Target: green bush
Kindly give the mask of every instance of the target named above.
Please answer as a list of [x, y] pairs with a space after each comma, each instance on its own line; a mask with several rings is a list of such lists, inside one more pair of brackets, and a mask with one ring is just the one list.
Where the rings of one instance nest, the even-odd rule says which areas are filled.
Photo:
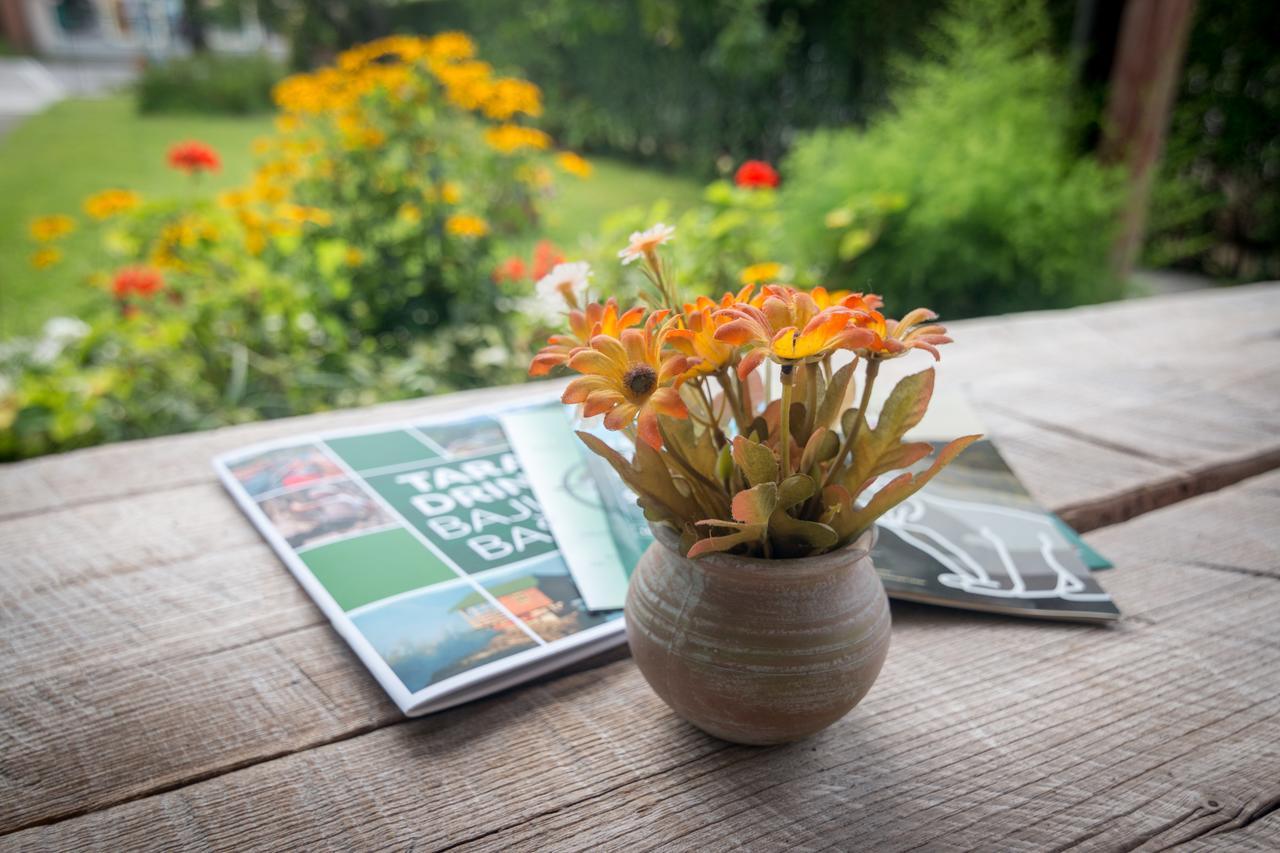
[[138, 109], [143, 113], [171, 113], [192, 112], [222, 114], [245, 114], [267, 112], [272, 108], [271, 89], [283, 75], [283, 67], [264, 55], [244, 56], [199, 55], [195, 57], [148, 65], [137, 84]]
[[827, 268], [827, 285], [889, 293], [897, 304], [925, 304], [951, 317], [1073, 305], [1119, 297], [1122, 285], [1107, 274], [1107, 256], [1122, 190], [1119, 175], [1076, 153], [1071, 144], [1069, 79], [1065, 63], [1047, 51], [1048, 23], [1041, 6], [1010, 0], [984, 0], [945, 14], [929, 35], [925, 57], [906, 64], [893, 109], [864, 130], [821, 131], [801, 138], [784, 164], [783, 207], [785, 242], [801, 262]]

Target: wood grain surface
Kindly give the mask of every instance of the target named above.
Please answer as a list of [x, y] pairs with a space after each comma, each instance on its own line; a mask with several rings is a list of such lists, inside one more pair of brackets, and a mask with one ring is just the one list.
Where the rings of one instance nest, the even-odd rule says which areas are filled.
[[[405, 721], [218, 486], [207, 463], [210, 455], [272, 436], [411, 417], [458, 406], [458, 398], [438, 398], [111, 446], [0, 468], [0, 847], [20, 849], [328, 848], [501, 849], [1025, 849], [1166, 847], [1188, 841], [1224, 849], [1276, 849], [1280, 841], [1280, 470], [1280, 287], [1271, 285], [957, 324], [940, 382], [965, 386], [1007, 458], [1039, 499], [1088, 530], [1088, 540], [1118, 565], [1099, 576], [1127, 616], [1115, 628], [1046, 624], [895, 603], [893, 644], [881, 680], [853, 714], [813, 740], [769, 750], [729, 746], [682, 724], [652, 695], [628, 659], [557, 677], [425, 719]], [[480, 402], [522, 392], [493, 388], [465, 396]]]

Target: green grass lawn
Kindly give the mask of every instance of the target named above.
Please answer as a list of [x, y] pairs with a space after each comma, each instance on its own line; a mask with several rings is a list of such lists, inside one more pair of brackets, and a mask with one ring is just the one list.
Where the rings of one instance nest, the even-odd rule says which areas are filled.
[[22, 123], [0, 142], [0, 338], [36, 331], [52, 315], [77, 313], [100, 298], [83, 280], [91, 270], [84, 257], [90, 250], [90, 236], [78, 232], [60, 243], [66, 255], [61, 265], [45, 270], [33, 270], [27, 260], [34, 247], [27, 235], [28, 220], [41, 214], [66, 213], [83, 219], [80, 204], [88, 194], [111, 187], [133, 189], [145, 194], [168, 195], [183, 192], [190, 180], [167, 167], [166, 150], [175, 142], [196, 138], [213, 146], [221, 155], [223, 170], [202, 183], [203, 192], [213, 192], [245, 181], [252, 167], [250, 140], [271, 130], [270, 118], [174, 117], [139, 117], [134, 111], [132, 97], [121, 95], [99, 100], [68, 100]]
[[[130, 96], [118, 95], [103, 100], [69, 100], [25, 121], [0, 142], [0, 338], [33, 333], [52, 315], [77, 315], [102, 298], [84, 280], [92, 270], [87, 258], [91, 250], [90, 236], [77, 232], [61, 243], [66, 258], [55, 268], [34, 271], [27, 261], [34, 247], [27, 235], [27, 221], [38, 215], [62, 212], [81, 218], [80, 202], [91, 193], [111, 187], [134, 189], [144, 194], [171, 195], [187, 191], [189, 180], [166, 165], [168, 146], [185, 139], [200, 139], [220, 151], [223, 170], [200, 184], [200, 191], [210, 193], [245, 182], [252, 168], [251, 140], [271, 131], [270, 117], [138, 116]], [[648, 206], [662, 197], [670, 200], [676, 213], [695, 203], [701, 190], [695, 181], [614, 162], [593, 159], [596, 174], [584, 181], [565, 176], [558, 183], [558, 196], [548, 205], [544, 235], [571, 251], [583, 233], [595, 231], [606, 214], [631, 205]]]
[[636, 206], [646, 209], [659, 200], [667, 200], [676, 214], [694, 206], [701, 196], [703, 185], [684, 176], [674, 175], [621, 162], [590, 158], [595, 170], [586, 181], [563, 175], [557, 182], [557, 194], [545, 207], [544, 236], [570, 252], [584, 235], [598, 233], [603, 219], [613, 212]]

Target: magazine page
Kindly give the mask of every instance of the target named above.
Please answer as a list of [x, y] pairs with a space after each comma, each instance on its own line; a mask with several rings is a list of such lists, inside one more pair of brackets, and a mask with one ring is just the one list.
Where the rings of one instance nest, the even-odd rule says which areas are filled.
[[504, 432], [497, 408], [465, 411], [451, 417], [299, 437], [235, 451], [213, 460], [226, 488], [405, 714], [424, 713], [484, 695], [624, 641], [620, 611], [588, 609]]
[[[945, 606], [1063, 619], [1108, 620], [1118, 618], [1119, 611], [1085, 565], [1109, 565], [1059, 520], [1036, 504], [988, 438], [974, 443], [918, 493], [881, 518], [873, 559], [889, 596]], [[544, 449], [559, 435], [565, 453], [576, 447], [582, 468], [590, 472], [601, 494], [601, 505], [620, 552], [639, 554], [651, 539], [644, 517], [622, 479], [572, 435], [567, 408], [558, 431], [548, 428], [540, 441]], [[937, 394], [924, 420], [908, 434], [909, 441], [931, 441], [940, 449], [948, 436], [985, 432], [979, 420], [960, 393]], [[539, 497], [567, 480], [547, 480], [533, 475], [531, 486]], [[625, 440], [590, 422], [579, 426], [607, 441]], [[592, 558], [584, 557], [584, 566], [576, 566], [577, 554], [569, 554], [570, 571], [591, 571]]]

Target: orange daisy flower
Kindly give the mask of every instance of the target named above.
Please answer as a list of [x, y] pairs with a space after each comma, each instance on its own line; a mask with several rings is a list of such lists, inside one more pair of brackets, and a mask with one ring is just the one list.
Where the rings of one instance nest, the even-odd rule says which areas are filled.
[[716, 312], [717, 319], [723, 319], [723, 324], [715, 332], [716, 339], [736, 346], [747, 345], [750, 349], [738, 366], [738, 375], [745, 379], [766, 357], [784, 365], [818, 360], [839, 349], [859, 349], [874, 342], [874, 334], [858, 325], [865, 313], [838, 304], [821, 310], [811, 294], [788, 287], [772, 285], [765, 288], [765, 298], [760, 304], [740, 303]]
[[548, 343], [533, 359], [529, 371], [530, 376], [543, 376], [559, 365], [567, 364], [572, 356], [579, 350], [590, 346], [591, 339], [599, 334], [617, 338], [622, 331], [640, 324], [644, 317], [644, 308], [637, 306], [621, 313], [616, 298], [610, 297], [604, 304], [590, 303], [583, 309], [571, 309], [568, 313], [570, 333], [550, 336]]
[[589, 417], [603, 413], [606, 429], [621, 430], [637, 422], [639, 438], [656, 449], [663, 445], [657, 415], [662, 414], [677, 418], [688, 418], [688, 411], [677, 390], [681, 376], [687, 368], [687, 359], [683, 354], [662, 355], [668, 326], [661, 323], [660, 311], [651, 316], [643, 329], [624, 329], [618, 337], [600, 334], [592, 337], [589, 348], [581, 349], [570, 358], [569, 366], [583, 375], [570, 383], [561, 398], [564, 403], [583, 403], [583, 414]]
[[931, 323], [938, 318], [934, 312], [926, 308], [917, 308], [905, 315], [901, 320], [885, 319], [879, 311], [871, 311], [862, 322], [862, 327], [873, 334], [871, 342], [864, 347], [868, 356], [883, 359], [898, 357], [906, 354], [912, 349], [920, 349], [930, 353], [936, 361], [941, 359], [937, 347], [952, 342], [943, 325]]
[[[674, 348], [688, 357], [689, 375], [707, 374], [715, 372], [731, 361], [736, 351], [735, 345], [716, 339], [716, 331], [728, 318], [716, 319], [717, 303], [704, 296], [699, 296], [696, 303], [685, 304], [681, 327], [671, 329], [667, 335], [667, 341]], [[733, 294], [726, 294], [725, 299], [733, 299]]]

